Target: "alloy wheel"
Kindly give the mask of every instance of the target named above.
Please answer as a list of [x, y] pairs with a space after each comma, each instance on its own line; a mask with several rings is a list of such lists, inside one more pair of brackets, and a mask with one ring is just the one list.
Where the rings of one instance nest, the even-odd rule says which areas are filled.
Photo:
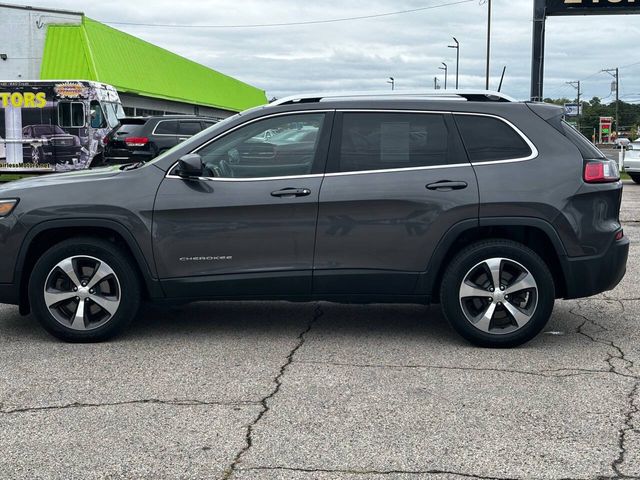
[[502, 335], [509, 334], [521, 329], [530, 322], [538, 307], [538, 286], [534, 277], [523, 265], [510, 259], [500, 258], [491, 258], [481, 262], [469, 270], [460, 286], [459, 297], [461, 308], [467, 320], [479, 330], [494, 335]]
[[63, 260], [53, 267], [47, 277], [44, 288], [44, 301], [52, 316], [62, 325], [73, 330], [84, 331], [97, 329], [107, 323], [116, 313], [121, 301], [121, 292], [120, 283], [113, 269], [105, 262], [96, 258], [88, 256], [73, 256]]

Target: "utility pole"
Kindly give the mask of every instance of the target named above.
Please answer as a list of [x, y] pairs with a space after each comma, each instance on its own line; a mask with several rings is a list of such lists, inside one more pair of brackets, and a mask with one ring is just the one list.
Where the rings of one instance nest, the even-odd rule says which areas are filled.
[[602, 71], [611, 75], [615, 79], [616, 101], [616, 110], [615, 123], [616, 125], [615, 130], [616, 134], [616, 138], [618, 138], [619, 132], [619, 73], [619, 67], [614, 69], [605, 69]]
[[487, 38], [487, 42], [486, 75], [486, 90], [489, 90], [490, 82], [490, 65], [491, 43], [491, 31], [492, 9], [492, 0], [487, 0], [488, 4], [488, 15]]
[[439, 69], [444, 71], [445, 78], [444, 85], [444, 89], [447, 90], [448, 76], [448, 67], [446, 63], [444, 62], [442, 62], [443, 67], [439, 67]]
[[577, 95], [578, 113], [576, 121], [578, 130], [580, 130], [580, 117], [582, 109], [581, 104], [581, 81], [575, 81], [573, 82], [567, 82], [567, 85], [571, 85], [573, 87], [577, 89]]
[[455, 45], [449, 45], [448, 48], [451, 48], [456, 49], [456, 91], [459, 87], [459, 75], [460, 53], [460, 43], [454, 36], [453, 39], [455, 43]]

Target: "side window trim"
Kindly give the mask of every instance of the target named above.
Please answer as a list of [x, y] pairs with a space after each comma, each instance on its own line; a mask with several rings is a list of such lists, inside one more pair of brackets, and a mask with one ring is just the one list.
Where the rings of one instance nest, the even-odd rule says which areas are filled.
[[[469, 112], [452, 112], [455, 120], [455, 116], [471, 116], [491, 118], [501, 121], [511, 128], [528, 146], [531, 150], [532, 153], [526, 157], [503, 159], [499, 160], [479, 161], [472, 161], [470, 165], [477, 166], [490, 165], [508, 163], [513, 163], [533, 160], [539, 156], [539, 151], [535, 145], [518, 127], [508, 120], [500, 116], [492, 114], [488, 114]], [[464, 146], [464, 140], [460, 131], [460, 137]]]
[[[197, 153], [212, 143], [246, 126], [263, 120], [285, 116], [301, 115], [308, 114], [324, 114], [325, 116], [322, 134], [318, 144], [318, 150], [312, 168], [312, 173], [305, 175], [298, 175], [267, 177], [245, 178], [199, 177], [199, 179], [204, 181], [227, 182], [248, 182], [278, 180], [296, 179], [305, 178], [320, 178], [325, 176], [324, 172], [326, 168], [329, 146], [333, 128], [335, 113], [335, 109], [315, 109], [313, 110], [300, 110], [276, 113], [269, 115], [258, 117], [242, 123], [219, 134], [190, 151], [189, 153]], [[177, 160], [167, 171], [165, 178], [185, 180], [183, 178], [172, 173], [178, 166]], [[316, 166], [316, 162], [321, 163]]]

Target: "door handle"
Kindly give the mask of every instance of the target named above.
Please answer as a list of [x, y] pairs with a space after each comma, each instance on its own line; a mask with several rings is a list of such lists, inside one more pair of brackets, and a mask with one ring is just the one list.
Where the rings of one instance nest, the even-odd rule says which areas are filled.
[[448, 191], [459, 190], [464, 189], [468, 187], [467, 183], [463, 181], [442, 181], [437, 183], [429, 184], [426, 187], [427, 189], [437, 191]]
[[270, 194], [274, 197], [286, 198], [301, 197], [308, 196], [311, 194], [311, 190], [306, 188], [286, 188], [281, 190], [275, 191]]

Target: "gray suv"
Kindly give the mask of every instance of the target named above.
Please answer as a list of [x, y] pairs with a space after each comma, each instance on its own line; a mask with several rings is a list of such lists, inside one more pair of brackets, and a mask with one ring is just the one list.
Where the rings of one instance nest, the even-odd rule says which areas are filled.
[[51, 334], [68, 341], [101, 341], [123, 330], [135, 317], [141, 301], [262, 300], [411, 303], [440, 303], [449, 322], [466, 339], [480, 346], [513, 347], [532, 339], [547, 323], [556, 300], [586, 297], [614, 288], [625, 274], [629, 244], [619, 221], [622, 188], [617, 167], [562, 119], [562, 108], [543, 104], [515, 102], [500, 94], [485, 92], [458, 92], [454, 94], [296, 96], [234, 116], [198, 134], [150, 162], [55, 175], [11, 183], [0, 187], [0, 302], [19, 305], [22, 314], [31, 312]]

